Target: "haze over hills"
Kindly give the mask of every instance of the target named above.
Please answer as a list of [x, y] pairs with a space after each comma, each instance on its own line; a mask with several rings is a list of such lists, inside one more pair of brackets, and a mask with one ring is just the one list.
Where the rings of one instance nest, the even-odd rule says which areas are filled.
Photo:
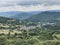
[[18, 14], [22, 12], [14, 11], [10, 11], [12, 12], [0, 12], [0, 16], [6, 17], [10, 17]]
[[0, 16], [12, 18], [20, 20], [23, 20], [35, 22], [60, 22], [60, 10], [52, 10], [48, 11], [41, 11], [43, 12], [39, 11], [29, 12], [21, 12], [17, 11], [7, 12], [0, 12]]
[[12, 18], [21, 20], [26, 19], [31, 16], [36, 14], [40, 13], [40, 11], [30, 12], [24, 12], [16, 11], [12, 11], [10, 12], [0, 12], [0, 16]]

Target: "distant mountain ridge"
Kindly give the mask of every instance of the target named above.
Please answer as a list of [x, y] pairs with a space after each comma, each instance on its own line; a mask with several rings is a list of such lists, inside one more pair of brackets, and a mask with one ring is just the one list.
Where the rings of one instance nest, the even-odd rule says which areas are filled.
[[7, 12], [0, 12], [0, 16], [12, 18], [20, 20], [23, 20], [35, 22], [60, 22], [60, 10], [52, 10], [48, 11], [39, 11], [27, 12], [21, 12], [17, 11]]
[[0, 16], [7, 17], [9, 17], [17, 14], [21, 12], [16, 11], [12, 11], [10, 12], [0, 12]]
[[17, 19], [21, 20], [26, 19], [33, 15], [40, 13], [40, 11], [32, 12], [23, 12], [17, 11], [14, 11], [10, 12], [0, 12], [0, 16], [5, 17], [7, 17]]

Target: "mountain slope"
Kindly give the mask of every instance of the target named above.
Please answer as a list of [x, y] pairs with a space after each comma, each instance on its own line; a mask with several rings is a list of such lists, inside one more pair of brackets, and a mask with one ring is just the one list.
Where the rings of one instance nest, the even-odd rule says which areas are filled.
[[0, 12], [0, 16], [12, 18], [20, 20], [23, 20], [35, 22], [60, 22], [60, 11], [58, 10], [54, 11], [56, 10], [50, 10], [52, 11], [47, 11], [43, 12], [39, 11], [29, 12], [21, 12], [17, 11], [7, 12]]
[[12, 18], [21, 20], [29, 18], [29, 17], [38, 13], [40, 13], [40, 11], [28, 12], [24, 12], [16, 11], [12, 11], [10, 12], [0, 12], [0, 16]]
[[40, 13], [40, 11], [36, 11], [34, 12], [21, 12], [15, 15], [11, 16], [13, 18], [21, 20], [24, 20], [30, 17], [39, 13]]
[[22, 20], [26, 19], [34, 14], [24, 13], [20, 13], [18, 14], [10, 17], [17, 19]]
[[26, 21], [39, 22], [60, 22], [60, 12], [51, 12], [48, 11], [40, 13], [36, 15], [34, 15], [32, 16], [27, 19], [26, 20]]

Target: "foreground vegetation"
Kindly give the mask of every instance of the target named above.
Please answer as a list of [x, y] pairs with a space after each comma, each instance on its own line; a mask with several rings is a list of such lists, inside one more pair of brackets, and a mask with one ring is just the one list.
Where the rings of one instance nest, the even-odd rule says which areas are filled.
[[[20, 31], [22, 33], [18, 33], [19, 31], [17, 32], [16, 30], [15, 34], [13, 29], [13, 31], [9, 31], [8, 34], [2, 33], [0, 35], [0, 45], [60, 45], [60, 34], [59, 33], [60, 31], [58, 30], [53, 31], [55, 30], [50, 31], [52, 30], [43, 30], [39, 29], [38, 32], [36, 29], [35, 32], [31, 33], [33, 32], [29, 32], [28, 34], [28, 32], [24, 30], [25, 31]], [[5, 29], [5, 31], [6, 31], [6, 30]], [[12, 35], [12, 33], [13, 33], [13, 34]]]
[[[0, 17], [0, 45], [60, 45], [60, 23], [52, 23], [54, 24], [50, 23], [45, 23], [47, 24], [43, 23], [39, 23], [41, 22], [35, 23], [31, 22], [21, 21], [13, 19], [6, 18], [2, 17]], [[3, 21], [2, 22], [2, 20], [3, 20]]]

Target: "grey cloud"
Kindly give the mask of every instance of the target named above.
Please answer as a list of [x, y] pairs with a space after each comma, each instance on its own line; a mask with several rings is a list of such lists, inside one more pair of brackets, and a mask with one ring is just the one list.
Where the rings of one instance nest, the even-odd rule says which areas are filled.
[[[52, 5], [60, 5], [60, 0], [13, 0], [9, 1], [11, 0], [5, 1], [5, 2], [4, 4], [4, 0], [0, 3], [0, 7], [3, 6], [9, 6], [20, 5], [24, 6], [29, 5], [27, 6], [32, 5], [38, 5], [38, 4], [47, 6]], [[1, 3], [2, 3], [2, 4], [1, 5]]]
[[34, 0], [28, 1], [30, 0], [26, 1], [28, 0], [24, 1], [21, 2], [23, 3], [17, 3], [20, 5], [32, 5], [43, 4], [47, 6], [48, 5], [60, 5], [60, 0]]

